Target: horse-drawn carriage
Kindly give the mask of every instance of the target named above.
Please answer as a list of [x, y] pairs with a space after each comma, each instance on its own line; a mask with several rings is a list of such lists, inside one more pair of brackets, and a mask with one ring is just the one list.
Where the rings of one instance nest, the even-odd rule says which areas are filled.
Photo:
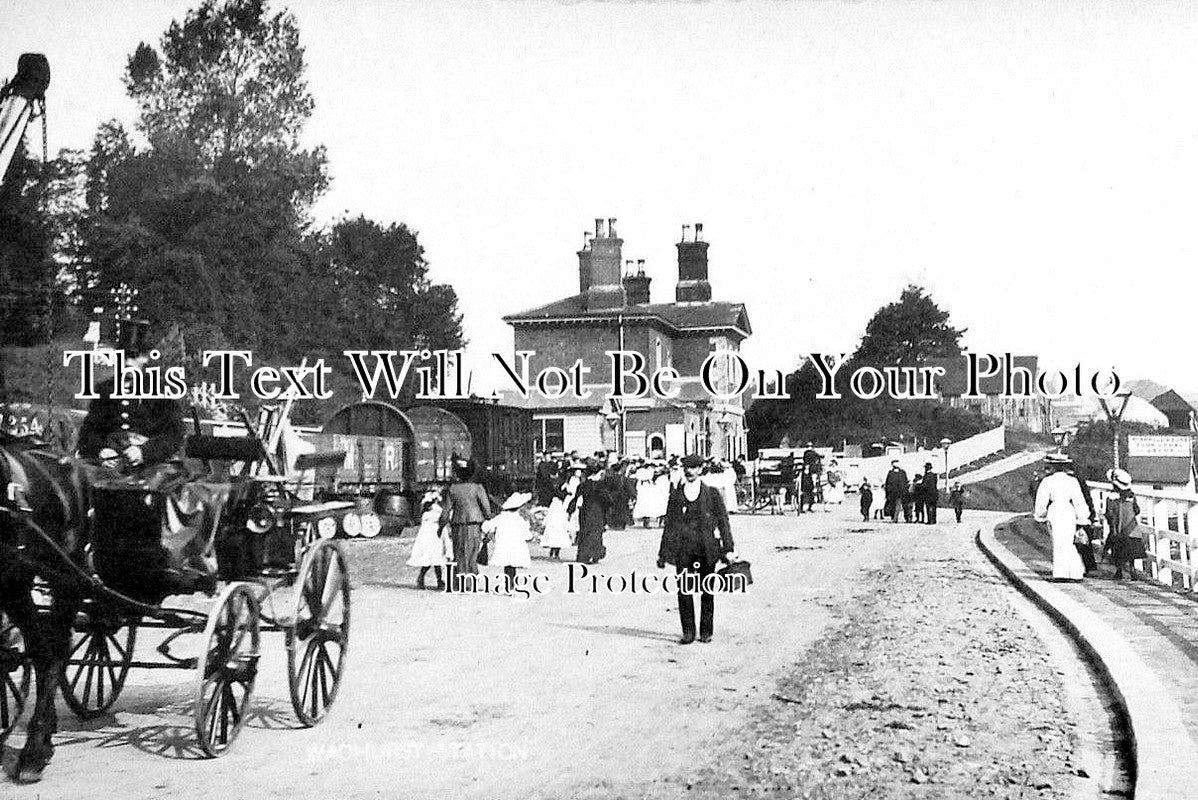
[[[4, 603], [8, 619], [0, 629], [0, 733], [6, 736], [21, 715], [29, 691], [31, 667], [54, 669], [68, 707], [83, 719], [99, 716], [116, 703], [131, 668], [194, 670], [194, 723], [201, 749], [210, 757], [226, 752], [245, 723], [258, 669], [261, 633], [283, 633], [291, 699], [295, 714], [306, 727], [321, 721], [334, 701], [345, 669], [350, 619], [350, 583], [346, 555], [333, 537], [352, 522], [354, 503], [322, 500], [314, 489], [321, 476], [339, 468], [345, 453], [301, 455], [294, 475], [283, 475], [258, 436], [227, 438], [196, 435], [187, 440], [188, 464], [203, 463], [203, 469], [188, 473], [169, 488], [136, 479], [96, 483], [77, 462], [49, 453], [12, 446], [0, 448], [0, 470], [8, 495], [0, 501], [0, 558], [27, 559], [37, 612], [22, 619], [20, 604]], [[208, 556], [215, 556], [215, 572], [204, 579], [181, 583], [168, 531], [187, 515], [204, 520]], [[41, 660], [31, 636], [53, 638], [56, 618], [70, 628], [66, 659]], [[152, 661], [135, 657], [139, 630], [163, 629]], [[189, 633], [201, 636], [197, 655], [178, 655], [174, 647]], [[216, 597], [206, 610], [197, 596], [179, 597], [181, 586]], [[200, 509], [179, 501], [180, 495], [219, 500]], [[39, 679], [38, 702], [53, 704], [53, 691], [47, 702]]]

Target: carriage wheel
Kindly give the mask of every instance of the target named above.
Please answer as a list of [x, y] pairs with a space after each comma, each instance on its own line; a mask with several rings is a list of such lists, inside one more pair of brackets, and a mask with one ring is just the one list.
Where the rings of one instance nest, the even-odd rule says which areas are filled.
[[4, 616], [0, 618], [0, 740], [6, 737], [14, 728], [22, 713], [31, 685], [31, 666], [27, 655], [23, 637], [18, 628]]
[[195, 709], [195, 725], [201, 748], [210, 757], [220, 756], [229, 748], [244, 724], [257, 673], [260, 632], [260, 608], [251, 583], [237, 582], [228, 585], [218, 598], [208, 618], [204, 633], [206, 645], [199, 662]]
[[97, 614], [93, 608], [74, 629], [75, 635], [67, 661], [62, 666], [60, 676], [64, 700], [74, 713], [81, 719], [90, 719], [100, 716], [115, 703], [125, 683], [133, 656], [138, 619], [106, 618]]
[[317, 542], [304, 558], [296, 585], [296, 610], [293, 627], [288, 630], [287, 649], [289, 683], [293, 707], [301, 722], [307, 726], [315, 725], [323, 718], [334, 701], [342, 678], [349, 639], [350, 619], [350, 585], [346, 559], [341, 547], [334, 542], [323, 540]]

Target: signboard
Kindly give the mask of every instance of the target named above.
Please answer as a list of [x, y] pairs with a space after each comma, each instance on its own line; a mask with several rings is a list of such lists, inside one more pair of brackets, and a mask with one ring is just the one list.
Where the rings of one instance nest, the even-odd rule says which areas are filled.
[[1128, 456], [1133, 457], [1162, 457], [1191, 458], [1191, 436], [1129, 435], [1128, 440]]

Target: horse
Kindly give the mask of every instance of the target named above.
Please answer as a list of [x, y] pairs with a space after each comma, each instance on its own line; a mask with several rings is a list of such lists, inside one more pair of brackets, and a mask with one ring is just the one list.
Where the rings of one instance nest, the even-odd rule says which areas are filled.
[[[82, 465], [76, 460], [18, 444], [0, 443], [0, 485], [5, 493], [0, 499], [0, 608], [22, 634], [35, 677], [36, 695], [27, 728], [26, 741], [8, 775], [19, 783], [37, 782], [54, 754], [53, 737], [57, 730], [55, 703], [61, 673], [69, 654], [73, 624], [87, 590], [86, 547], [89, 535], [90, 491]], [[34, 578], [40, 578], [48, 588], [52, 602], [43, 614], [34, 602]]]

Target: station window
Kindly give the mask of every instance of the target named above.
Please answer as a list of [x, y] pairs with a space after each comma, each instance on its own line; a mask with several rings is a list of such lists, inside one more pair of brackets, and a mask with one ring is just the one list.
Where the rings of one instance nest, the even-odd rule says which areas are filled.
[[561, 452], [565, 451], [564, 434], [564, 418], [547, 418], [538, 420], [534, 427], [536, 452]]

